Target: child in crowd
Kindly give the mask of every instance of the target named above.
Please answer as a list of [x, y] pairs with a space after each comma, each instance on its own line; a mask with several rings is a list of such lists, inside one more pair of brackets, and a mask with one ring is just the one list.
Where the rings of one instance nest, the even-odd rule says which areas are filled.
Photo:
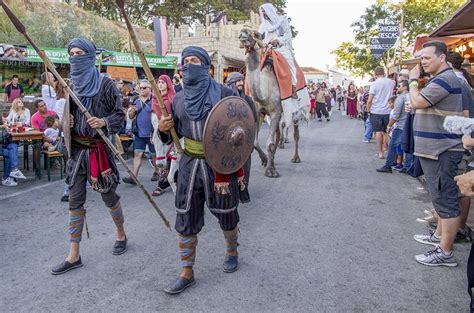
[[[395, 165], [394, 163], [395, 169], [399, 170], [404, 167], [403, 166], [403, 150], [400, 142], [400, 144], [395, 147], [396, 156], [395, 159]], [[389, 99], [388, 103], [390, 108], [391, 108], [390, 117], [391, 120], [394, 119], [394, 111], [395, 101], [397, 97], [393, 96]], [[390, 129], [388, 127], [387, 129], [387, 133], [388, 133], [391, 138], [393, 130], [397, 127], [397, 122], [395, 122]]]
[[44, 132], [45, 139], [44, 140], [43, 149], [50, 152], [55, 151], [57, 148], [59, 140], [59, 120], [54, 116], [47, 116], [45, 119], [45, 123], [47, 127], [47, 128]]

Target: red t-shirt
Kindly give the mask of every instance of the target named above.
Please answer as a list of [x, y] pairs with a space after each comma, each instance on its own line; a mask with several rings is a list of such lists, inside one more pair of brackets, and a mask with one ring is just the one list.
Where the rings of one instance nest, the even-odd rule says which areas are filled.
[[44, 132], [45, 131], [47, 127], [44, 120], [46, 116], [56, 116], [56, 113], [53, 111], [47, 111], [45, 115], [44, 116], [40, 114], [39, 113], [39, 112], [34, 113], [32, 117], [31, 118], [31, 126], [36, 129], [38, 129], [42, 132]]

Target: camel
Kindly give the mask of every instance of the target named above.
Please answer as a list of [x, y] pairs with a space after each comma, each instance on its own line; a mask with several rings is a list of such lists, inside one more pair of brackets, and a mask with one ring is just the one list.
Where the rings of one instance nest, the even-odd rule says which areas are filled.
[[255, 140], [255, 147], [262, 161], [262, 165], [266, 167], [265, 172], [265, 176], [275, 178], [280, 176], [275, 167], [274, 160], [276, 150], [284, 128], [280, 132], [280, 123], [288, 126], [293, 125], [294, 131], [295, 151], [291, 162], [300, 164], [301, 160], [299, 154], [299, 121], [304, 120], [309, 121], [309, 108], [310, 104], [306, 87], [297, 92], [298, 99], [288, 99], [281, 101], [277, 80], [273, 69], [270, 65], [266, 65], [260, 71], [260, 57], [264, 50], [265, 46], [260, 34], [247, 28], [240, 30], [239, 38], [241, 45], [246, 51], [246, 65], [248, 84], [250, 94], [255, 101], [258, 113], [269, 116], [270, 118], [270, 131], [266, 143], [267, 154], [264, 153], [259, 144], [259, 126], [257, 129], [257, 134]]

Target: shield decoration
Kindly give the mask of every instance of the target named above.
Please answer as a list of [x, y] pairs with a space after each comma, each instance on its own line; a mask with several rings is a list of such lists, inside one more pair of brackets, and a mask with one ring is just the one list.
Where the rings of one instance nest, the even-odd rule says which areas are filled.
[[254, 115], [250, 106], [244, 99], [235, 96], [231, 96], [222, 99], [213, 107], [208, 116], [205, 125], [203, 135], [204, 154], [207, 162], [212, 169], [218, 173], [227, 175], [234, 173], [241, 168], [250, 156], [253, 149], [256, 132], [256, 124]]

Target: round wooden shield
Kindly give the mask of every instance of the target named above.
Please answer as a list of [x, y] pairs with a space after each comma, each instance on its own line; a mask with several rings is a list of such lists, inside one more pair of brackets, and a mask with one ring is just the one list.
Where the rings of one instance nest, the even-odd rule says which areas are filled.
[[207, 162], [212, 169], [218, 173], [223, 174], [232, 174], [242, 167], [249, 157], [252, 151], [256, 134], [256, 125], [254, 115], [251, 108], [245, 100], [239, 97], [231, 96], [223, 99], [216, 104], [209, 113], [204, 129], [203, 136], [204, 153]]

